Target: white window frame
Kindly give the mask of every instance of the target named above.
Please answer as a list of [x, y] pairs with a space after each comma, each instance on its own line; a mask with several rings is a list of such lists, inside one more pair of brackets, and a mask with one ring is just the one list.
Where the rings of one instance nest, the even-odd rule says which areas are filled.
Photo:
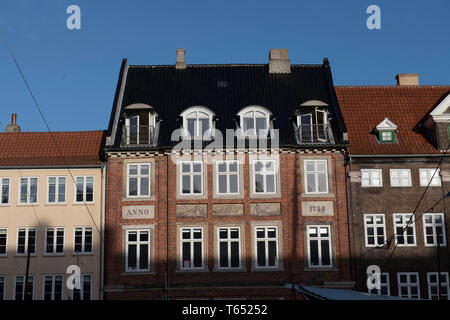
[[[217, 227], [217, 241], [218, 263], [218, 269], [223, 270], [234, 270], [242, 268], [241, 245], [241, 228], [237, 226], [238, 227]], [[231, 266], [231, 242], [238, 242], [238, 254], [239, 264], [236, 268]], [[227, 243], [227, 247], [228, 257], [227, 256], [228, 263], [228, 267], [222, 267], [220, 264], [221, 251], [220, 250], [220, 243], [223, 242]], [[238, 230], [238, 238], [231, 238], [231, 230]], [[221, 230], [226, 230], [227, 234], [227, 238], [224, 239], [220, 238], [220, 234]]]
[[[419, 171], [419, 176], [420, 186], [424, 186], [425, 187], [429, 185], [430, 187], [434, 187], [434, 186], [438, 187], [442, 185], [441, 180], [440, 173], [440, 169], [432, 168], [420, 168]], [[423, 180], [423, 174], [424, 172], [427, 176], [426, 181], [427, 179], [426, 184]], [[430, 180], [433, 175], [434, 173], [434, 176], [430, 184]]]
[[47, 278], [51, 278], [52, 286], [51, 292], [50, 293], [51, 297], [51, 301], [57, 300], [55, 299], [55, 295], [56, 277], [61, 277], [61, 294], [60, 301], [64, 300], [64, 288], [65, 290], [64, 275], [62, 274], [53, 274], [51, 275], [44, 275], [42, 284], [43, 283], [42, 287], [43, 287], [42, 295], [42, 299], [45, 300], [45, 296], [46, 290], [45, 292], [46, 286], [46, 282]]
[[[75, 176], [74, 195], [74, 203], [79, 204], [85, 203], [90, 204], [94, 203], [95, 199], [95, 177], [91, 175], [86, 175], [88, 176]], [[77, 179], [82, 177], [83, 181], [83, 200], [81, 201], [77, 201]], [[87, 201], [86, 198], [87, 192], [86, 194], [87, 188], [87, 178], [92, 178], [92, 201]]]
[[[248, 106], [239, 111], [237, 115], [240, 119], [240, 126], [242, 133], [244, 137], [249, 137], [253, 138], [258, 137], [263, 137], [267, 136], [269, 131], [271, 128], [271, 123], [270, 116], [273, 114], [269, 110], [261, 106]], [[265, 119], [266, 125], [266, 129], [260, 129], [258, 133], [256, 133], [256, 118], [261, 118], [256, 116], [255, 117], [255, 112], [262, 113]], [[244, 126], [245, 118], [253, 119], [253, 128], [252, 132], [248, 132], [244, 131]], [[247, 130], [248, 131], [251, 129]]]
[[[18, 227], [17, 230], [17, 234], [16, 251], [16, 255], [27, 255], [28, 253], [29, 230], [33, 230], [35, 231], [35, 235], [34, 252], [30, 253], [30, 255], [36, 255], [37, 247], [38, 233], [37, 228], [33, 227]], [[18, 251], [19, 243], [19, 233], [21, 230], [25, 230], [25, 238], [24, 251], [23, 253], [19, 253]]]
[[[127, 229], [126, 232], [126, 244], [125, 267], [125, 272], [149, 272], [151, 269], [151, 229]], [[128, 267], [129, 251], [129, 245], [136, 245], [136, 269], [131, 269]], [[141, 243], [143, 245], [147, 245], [147, 254], [148, 258], [147, 262], [148, 268], [142, 269], [140, 267], [140, 251], [141, 253], [140, 247]], [[148, 232], [148, 241], [141, 241], [140, 236], [141, 232]], [[137, 233], [136, 234], [136, 241], [129, 241], [129, 233], [133, 232]]]
[[[329, 193], [328, 170], [328, 160], [326, 159], [304, 159], [304, 173], [305, 193], [308, 194], [327, 194]], [[309, 192], [308, 189], [308, 183], [307, 178], [308, 174], [313, 174], [314, 176], [315, 185], [316, 187], [314, 191]], [[320, 174], [325, 174], [326, 180], [326, 191], [319, 191], [319, 180], [318, 178]], [[317, 169], [318, 165], [318, 162], [323, 162], [325, 165], [325, 171], [320, 171]], [[307, 162], [315, 164], [314, 165], [314, 170], [312, 171], [307, 171]]]
[[[205, 257], [204, 244], [204, 229], [201, 225], [197, 227], [181, 227], [180, 230], [180, 270], [201, 270], [205, 268], [204, 255]], [[201, 242], [201, 262], [202, 262], [200, 267], [194, 267], [194, 242]], [[183, 254], [183, 243], [190, 243], [191, 267], [184, 267]], [[191, 239], [183, 239], [183, 230], [190, 230]], [[193, 235], [196, 230], [201, 230], [201, 239], [194, 239]]]
[[[411, 173], [411, 169], [390, 169], [390, 181], [391, 187], [412, 187]], [[406, 185], [402, 185], [399, 183], [398, 182], [404, 179], [408, 179], [408, 183]], [[400, 176], [402, 172], [408, 172], [408, 177], [406, 178], [401, 178]], [[397, 174], [397, 178], [395, 178], [394, 179], [393, 174], [395, 171]]]
[[[79, 288], [80, 294], [80, 301], [84, 300], [89, 301], [87, 300], [92, 300], [92, 275], [90, 274], [81, 274], [80, 277], [80, 290]], [[89, 299], [84, 299], [84, 285], [85, 281], [84, 281], [86, 276], [89, 276], [89, 288], [90, 286], [89, 293]], [[76, 289], [72, 289], [71, 292], [71, 296], [72, 300], [76, 300], [74, 298], [74, 293]]]
[[[194, 161], [181, 161], [180, 164], [180, 184], [179, 182], [180, 188], [180, 195], [185, 196], [203, 196], [205, 191], [204, 188], [204, 165], [203, 161], [198, 161], [192, 160]], [[199, 193], [194, 193], [194, 181], [193, 177], [196, 175], [200, 175], [201, 188], [201, 192]], [[185, 192], [183, 192], [183, 176], [189, 176], [190, 178], [190, 191], [189, 193]], [[183, 172], [183, 164], [186, 164], [189, 163], [190, 168], [190, 172]], [[194, 172], [193, 169], [194, 164], [199, 164], [201, 165], [200, 172]]]
[[[425, 246], [431, 247], [433, 246], [437, 246], [437, 236], [436, 227], [441, 227], [442, 229], [443, 234], [441, 235], [442, 239], [442, 243], [438, 244], [441, 246], [446, 246], [446, 238], [445, 219], [445, 215], [442, 213], [426, 213], [422, 215], [423, 222], [424, 242]], [[427, 227], [431, 227], [433, 231], [433, 243], [428, 243], [427, 238], [427, 234], [426, 229]], [[441, 223], [436, 223], [435, 220], [435, 216], [440, 216], [441, 218]], [[432, 222], [427, 224], [426, 219], [427, 216], [431, 216], [432, 220]]]
[[[214, 129], [214, 123], [213, 118], [215, 114], [209, 109], [205, 107], [199, 106], [193, 106], [195, 107], [190, 107], [184, 111], [180, 115], [183, 120], [183, 137], [187, 138], [196, 139], [210, 140]], [[200, 119], [208, 119], [209, 127], [205, 133], [199, 136], [200, 130], [200, 123], [201, 123]], [[195, 119], [194, 137], [191, 137], [188, 128], [188, 119]]]
[[[393, 219], [395, 238], [395, 242], [397, 246], [402, 247], [409, 247], [416, 246], [417, 244], [416, 236], [415, 217], [413, 214], [409, 213], [394, 213], [393, 215]], [[414, 243], [410, 244], [408, 244], [406, 230], [403, 231], [404, 242], [403, 244], [399, 243], [398, 242], [397, 226], [403, 229], [407, 226], [411, 216], [412, 216], [412, 223], [407, 227], [411, 227], [413, 231], [413, 235]], [[398, 224], [395, 219], [399, 216], [402, 216], [402, 223]]]
[[[309, 268], [329, 268], [333, 267], [333, 258], [332, 241], [331, 230], [332, 230], [330, 225], [324, 225], [307, 225], [306, 232], [307, 230], [307, 243], [308, 265]], [[311, 249], [310, 240], [318, 240], [318, 253], [319, 265], [312, 265], [311, 260]], [[324, 240], [328, 240], [329, 258], [330, 256], [330, 264], [326, 265], [322, 263], [322, 250], [321, 241]], [[311, 228], [317, 228], [317, 232], [318, 236], [315, 238], [311, 238], [309, 232]], [[321, 228], [328, 228], [328, 237], [322, 237], [320, 233]]]
[[5, 241], [5, 253], [0, 253], [0, 257], [7, 256], [8, 254], [8, 228], [0, 228], [0, 231], [5, 231], [5, 236], [6, 234]]
[[[240, 165], [238, 160], [217, 160], [216, 163], [216, 177], [215, 175], [216, 182], [217, 194], [220, 195], [239, 195], [240, 193]], [[230, 176], [231, 176], [236, 174], [237, 178], [237, 191], [235, 192], [230, 192]], [[227, 192], [220, 192], [220, 189], [219, 176], [224, 176], [222, 175], [226, 176], [227, 188]], [[235, 163], [238, 170], [234, 172], [230, 171], [230, 165], [231, 163]], [[219, 172], [219, 165], [221, 164], [225, 164], [226, 166], [226, 171], [224, 172]]]
[[[412, 298], [411, 293], [411, 287], [417, 286], [417, 295], [418, 295], [417, 299], [420, 299], [420, 282], [419, 273], [417, 272], [399, 272], [397, 273], [398, 291], [398, 296], [401, 297], [406, 297], [401, 295], [401, 288], [403, 287], [407, 287], [408, 289], [408, 293], [407, 298]], [[406, 275], [407, 277], [407, 282], [405, 283], [401, 283], [400, 279], [401, 275]], [[410, 282], [410, 276], [412, 275], [416, 275], [417, 282], [416, 283]]]
[[[76, 254], [92, 254], [94, 249], [94, 228], [90, 226], [75, 226], [73, 230], [74, 230], [73, 235], [73, 253]], [[76, 252], [76, 233], [77, 229], [82, 229], [82, 234], [81, 251]], [[91, 250], [89, 251], [85, 251], [86, 241], [86, 231], [87, 229], [91, 229]]]
[[[388, 293], [384, 296], [390, 296], [390, 284], [389, 273], [387, 272], [382, 272], [380, 278], [380, 289], [375, 289], [377, 288], [372, 289], [368, 288], [368, 293], [374, 295], [383, 295], [381, 292], [382, 288], [386, 288], [387, 292]], [[385, 277], [386, 281], [387, 282], [383, 282], [383, 276]], [[368, 274], [368, 278], [370, 275], [372, 274]]]
[[[33, 205], [38, 203], [39, 201], [39, 177], [33, 177], [35, 176], [31, 177], [19, 177], [19, 183], [18, 200], [18, 204], [21, 205]], [[31, 201], [31, 191], [30, 193], [31, 185], [31, 179], [36, 179], [36, 201], [34, 202]], [[26, 200], [24, 203], [21, 199], [22, 193], [21, 195], [22, 179], [26, 179], [27, 191], [26, 196]]]
[[[441, 289], [438, 285], [439, 281], [438, 280], [438, 272], [427, 272], [427, 277], [428, 295], [428, 299], [430, 300], [434, 300], [433, 297], [435, 297], [439, 300], [439, 292]], [[443, 287], [443, 286], [447, 288], [447, 294], [441, 293], [441, 297], [447, 297], [447, 300], [450, 300], [449, 272], [441, 272], [441, 287]], [[437, 294], [432, 294], [431, 290], [432, 286], [437, 288]], [[436, 276], [436, 282], [432, 282], [431, 283], [430, 278], [432, 275]], [[442, 276], [446, 276], [446, 281], [442, 281]]]
[[[278, 191], [277, 192], [278, 186], [278, 182], [277, 180], [279, 175], [278, 170], [277, 161], [274, 159], [251, 159], [252, 171], [252, 177], [251, 177], [253, 189], [253, 194], [258, 195], [276, 195]], [[256, 175], [263, 175], [263, 187], [264, 191], [257, 191], [256, 184]], [[267, 192], [267, 176], [272, 175], [274, 176], [273, 182], [274, 192]], [[256, 164], [259, 162], [263, 162], [262, 171], [256, 171]], [[272, 165], [273, 171], [267, 170], [265, 164], [271, 161]]]
[[[47, 204], [64, 204], [66, 203], [67, 195], [67, 180], [66, 176], [48, 176], [47, 179]], [[55, 179], [55, 201], [50, 201], [49, 196], [50, 198], [50, 181], [51, 177]], [[59, 187], [60, 185], [59, 178], [64, 178], [64, 201], [59, 201]]]
[[[279, 239], [278, 241], [279, 235], [279, 229], [277, 225], [255, 225], [253, 230], [254, 234], [254, 257], [255, 261], [254, 265], [255, 269], [273, 269], [280, 268], [280, 254]], [[258, 242], [264, 242], [265, 252], [265, 265], [262, 266], [258, 265]], [[269, 266], [269, 248], [268, 243], [274, 241], [275, 241], [276, 252], [275, 261], [275, 266]], [[264, 229], [264, 238], [258, 238], [257, 235], [258, 229]], [[268, 233], [269, 229], [275, 229], [275, 238], [268, 237]]]
[[[382, 187], [383, 185], [382, 169], [361, 169], [361, 187]], [[373, 184], [373, 176], [372, 176], [375, 172], [379, 173], [379, 176], [380, 184], [378, 185]], [[364, 173], [368, 173], [369, 175], [368, 180], [368, 184], [363, 182], [365, 182], [364, 175]]]
[[[8, 177], [0, 177], [0, 206], [5, 206], [10, 204], [11, 183], [11, 179]], [[2, 203], [3, 198], [4, 184], [5, 186], [4, 181], [7, 180], [8, 191], [7, 196], [8, 201], [6, 203]]]
[[[383, 245], [386, 241], [386, 223], [385, 214], [364, 214], [364, 223], [365, 239], [365, 243], [366, 247], [377, 247]], [[368, 228], [372, 228], [374, 229], [374, 233], [373, 235], [375, 242], [374, 244], [369, 244], [368, 237], [369, 239]], [[382, 227], [383, 229], [383, 233], [382, 235], [384, 240], [383, 243], [379, 244], [378, 241], [378, 237], [381, 236], [378, 232], [378, 228], [379, 228]], [[368, 225], [367, 218], [372, 217], [373, 220], [373, 224]], [[377, 218], [378, 218], [382, 216], [383, 222], [382, 224], [377, 222]]]
[[[16, 300], [16, 296], [17, 290], [16, 292], [17, 286], [17, 282], [18, 278], [23, 278], [22, 287], [22, 291], [21, 295], [22, 297], [22, 301], [24, 301], [25, 295], [25, 284], [26, 276], [24, 275], [16, 275], [14, 278], [14, 300]], [[34, 275], [29, 275], [28, 277], [28, 281], [30, 281], [32, 285], [31, 291], [32, 295], [32, 300], [34, 300], [35, 282]]]
[[[151, 172], [152, 168], [151, 163], [129, 163], [128, 162], [127, 167], [126, 189], [127, 198], [143, 198], [143, 197], [147, 198], [151, 196]], [[137, 178], [137, 195], [130, 195], [130, 178]], [[141, 195], [141, 179], [143, 179], [144, 178], [148, 178], [148, 195]], [[139, 172], [141, 172], [141, 166], [145, 165], [149, 166], [148, 167], [148, 175], [143, 175]], [[135, 165], [136, 165], [138, 174], [134, 175], [130, 175], [130, 166]]]
[[[44, 253], [47, 255], [64, 255], [65, 251], [65, 235], [66, 235], [64, 227], [47, 227], [45, 230], [45, 246]], [[57, 242], [57, 232], [62, 230], [63, 232], [63, 251], [61, 252], [56, 252]], [[53, 250], [54, 251], [50, 252], [47, 251], [48, 239], [47, 232], [51, 229], [53, 229], [54, 234], [53, 243]]]

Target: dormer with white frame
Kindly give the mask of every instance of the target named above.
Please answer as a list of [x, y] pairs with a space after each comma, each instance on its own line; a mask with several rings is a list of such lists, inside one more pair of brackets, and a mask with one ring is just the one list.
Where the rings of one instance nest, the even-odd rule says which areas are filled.
[[157, 130], [159, 119], [153, 107], [141, 103], [137, 103], [125, 107], [123, 113], [124, 123], [122, 139], [122, 145], [132, 146], [135, 145], [148, 145], [155, 146], [157, 139]]
[[296, 121], [294, 124], [296, 132], [296, 137], [299, 144], [318, 143], [324, 143], [332, 141], [333, 139], [331, 128], [329, 125], [329, 121], [328, 104], [318, 100], [310, 100], [301, 104], [299, 108], [296, 111]]
[[216, 117], [214, 112], [208, 108], [203, 106], [192, 106], [183, 111], [180, 115], [182, 120], [183, 136], [185, 138], [204, 140], [212, 140], [213, 134], [215, 127], [215, 119]]
[[450, 92], [433, 110], [430, 114], [430, 118], [425, 122], [425, 128], [431, 131], [432, 139], [436, 147], [440, 150], [447, 150], [447, 148], [450, 143]]
[[376, 130], [379, 143], [388, 143], [397, 142], [397, 139], [396, 134], [398, 126], [386, 117], [385, 119], [376, 126]]
[[257, 105], [250, 105], [240, 110], [237, 114], [239, 118], [239, 126], [242, 131], [243, 135], [250, 138], [255, 137], [267, 137], [269, 130], [273, 127], [271, 122], [272, 114], [267, 108]]

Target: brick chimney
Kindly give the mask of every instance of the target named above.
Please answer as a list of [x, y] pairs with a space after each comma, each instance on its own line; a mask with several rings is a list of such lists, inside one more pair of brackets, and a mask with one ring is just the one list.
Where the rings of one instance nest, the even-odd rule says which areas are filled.
[[6, 132], [12, 133], [13, 132], [21, 132], [20, 126], [16, 124], [17, 116], [17, 114], [13, 113], [12, 116], [11, 124], [7, 125], [6, 128]]
[[396, 75], [397, 85], [400, 86], [419, 85], [419, 74], [417, 73], [400, 73]]
[[270, 50], [269, 59], [269, 73], [290, 73], [290, 61], [288, 57], [288, 49], [272, 49]]
[[177, 56], [177, 58], [175, 66], [176, 69], [186, 69], [185, 54], [185, 50], [184, 48], [180, 48], [176, 50]]

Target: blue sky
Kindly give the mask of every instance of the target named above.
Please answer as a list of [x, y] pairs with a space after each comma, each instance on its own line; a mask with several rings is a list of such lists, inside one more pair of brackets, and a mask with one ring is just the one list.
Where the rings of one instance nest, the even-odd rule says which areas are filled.
[[[450, 18], [450, 0], [407, 1], [347, 0], [272, 1], [200, 0], [181, 1], [131, 0], [97, 1], [89, 0], [1, 0], [0, 5], [0, 27], [13, 50], [52, 130], [58, 131], [106, 129], [110, 115], [121, 59], [125, 56], [130, 64], [174, 64], [176, 57], [176, 48], [186, 48], [186, 63], [200, 64], [233, 63], [267, 63], [269, 48], [288, 48], [291, 64], [321, 64], [324, 57], [329, 58], [335, 85], [394, 85], [396, 73], [420, 73], [420, 84], [450, 85]], [[18, 121], [24, 131], [42, 131], [46, 129], [4, 44], [0, 41], [0, 122], [3, 127], [10, 122], [12, 112], [18, 113]], [[381, 9], [381, 30], [370, 30], [366, 27], [367, 7], [376, 3]], [[67, 7], [76, 3], [81, 9], [81, 30], [66, 29]]]

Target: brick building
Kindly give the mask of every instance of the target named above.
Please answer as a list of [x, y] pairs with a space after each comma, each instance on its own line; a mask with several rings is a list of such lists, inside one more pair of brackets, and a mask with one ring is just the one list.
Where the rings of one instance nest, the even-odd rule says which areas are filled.
[[[375, 293], [414, 298], [438, 298], [438, 282], [441, 282], [441, 298], [448, 299], [449, 281], [448, 274], [449, 266], [448, 231], [450, 198], [443, 198], [450, 190], [450, 160], [448, 155], [444, 157], [450, 141], [450, 86], [421, 86], [418, 82], [418, 74], [398, 74], [396, 86], [369, 86], [336, 87], [336, 92], [349, 134], [348, 183], [352, 246], [351, 251], [355, 264], [355, 277], [357, 290], [366, 291], [367, 266], [378, 265], [383, 273], [381, 289], [371, 291]], [[440, 279], [437, 274], [442, 271]]]
[[184, 49], [178, 49], [176, 65], [152, 66], [132, 66], [123, 59], [106, 139], [107, 173], [107, 221], [105, 257], [105, 299], [154, 299], [275, 298], [292, 299], [297, 297], [289, 285], [303, 283], [329, 287], [352, 287], [349, 248], [345, 177], [346, 129], [335, 94], [328, 59], [320, 65], [291, 65], [285, 49], [271, 49], [268, 64], [250, 65], [186, 65]]

